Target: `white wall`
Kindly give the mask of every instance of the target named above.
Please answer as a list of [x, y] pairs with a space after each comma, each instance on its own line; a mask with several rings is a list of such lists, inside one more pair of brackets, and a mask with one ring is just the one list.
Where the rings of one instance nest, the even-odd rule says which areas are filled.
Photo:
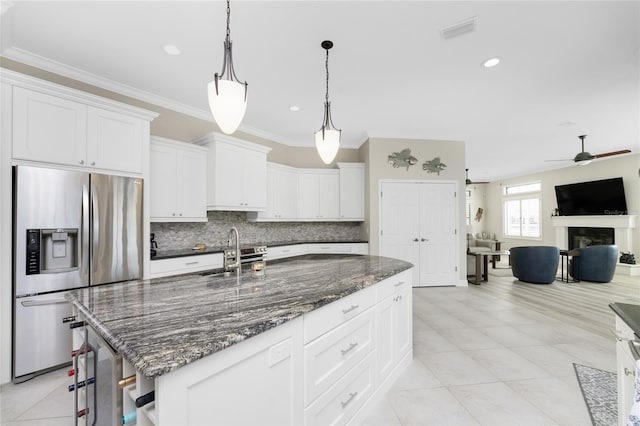
[[[478, 189], [484, 197], [486, 206], [485, 213], [486, 218], [485, 227], [487, 231], [494, 232], [501, 240], [506, 242], [505, 248], [523, 245], [556, 245], [555, 238], [555, 231], [552, 225], [551, 216], [557, 206], [554, 187], [558, 185], [619, 177], [623, 178], [628, 211], [629, 215], [640, 215], [640, 153], [597, 160], [586, 166], [578, 166], [572, 165], [568, 167], [504, 180], [485, 185], [478, 185]], [[525, 183], [539, 180], [542, 184], [542, 237], [536, 240], [516, 238], [508, 238], [504, 236], [502, 228], [502, 188], [506, 185]], [[640, 229], [636, 228], [633, 233], [634, 247], [640, 247]]]

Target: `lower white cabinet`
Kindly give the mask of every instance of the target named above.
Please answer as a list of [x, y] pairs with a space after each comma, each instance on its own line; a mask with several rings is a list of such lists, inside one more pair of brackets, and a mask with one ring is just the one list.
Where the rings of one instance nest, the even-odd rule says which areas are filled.
[[376, 353], [377, 363], [377, 379], [380, 384], [387, 379], [399, 361], [411, 350], [412, 344], [412, 293], [410, 272], [406, 271], [385, 281], [378, 291], [379, 301], [376, 306], [377, 334], [377, 349]]
[[210, 254], [204, 254], [164, 259], [152, 260], [150, 263], [150, 271], [149, 278], [156, 278], [181, 274], [217, 269], [223, 267], [223, 253], [212, 253]]
[[616, 315], [616, 334], [617, 339], [616, 348], [617, 370], [618, 411], [618, 425], [622, 426], [626, 426], [629, 416], [631, 408], [634, 402], [635, 390], [635, 379], [636, 363], [634, 359], [629, 346], [629, 342], [634, 339], [634, 331], [622, 320]]
[[222, 351], [218, 352], [156, 379], [156, 412], [159, 425], [229, 425], [234, 424], [257, 425], [299, 425], [303, 423], [302, 388], [302, 375], [297, 373], [303, 369], [302, 344], [302, 316], [289, 322]]
[[361, 362], [338, 380], [333, 387], [307, 408], [304, 415], [306, 425], [338, 425], [347, 424], [375, 391], [375, 360], [372, 353]]

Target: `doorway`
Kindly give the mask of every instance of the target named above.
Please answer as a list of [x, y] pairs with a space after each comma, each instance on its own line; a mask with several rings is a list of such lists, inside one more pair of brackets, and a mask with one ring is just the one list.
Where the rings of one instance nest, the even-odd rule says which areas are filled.
[[453, 182], [411, 181], [381, 181], [380, 186], [380, 255], [402, 259], [415, 265], [413, 279], [414, 287], [456, 285], [457, 277], [457, 199], [457, 184]]

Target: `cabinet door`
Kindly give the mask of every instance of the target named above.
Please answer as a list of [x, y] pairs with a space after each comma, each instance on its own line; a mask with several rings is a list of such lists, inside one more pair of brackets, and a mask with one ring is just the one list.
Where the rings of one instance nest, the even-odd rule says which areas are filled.
[[359, 166], [341, 167], [339, 172], [340, 186], [340, 219], [347, 220], [364, 220], [364, 166]]
[[299, 218], [304, 219], [317, 219], [318, 215], [318, 177], [316, 174], [308, 173], [300, 173], [298, 179], [299, 179], [298, 202], [298, 208]]
[[110, 111], [89, 107], [88, 116], [87, 165], [93, 167], [139, 174], [142, 173], [142, 123], [141, 119]]
[[339, 219], [339, 175], [336, 170], [335, 173], [318, 175], [318, 216], [322, 219]]
[[242, 183], [243, 163], [243, 149], [226, 143], [217, 143], [215, 147], [215, 163], [213, 166], [215, 175], [213, 191], [209, 193], [214, 196], [208, 200], [208, 205], [232, 208], [241, 208], [243, 205]]
[[395, 350], [393, 341], [394, 335], [394, 306], [395, 308], [394, 296], [389, 296], [376, 305], [377, 336], [376, 351], [377, 384], [381, 384], [386, 377], [390, 374], [395, 364]]
[[179, 185], [177, 193], [177, 203], [180, 216], [188, 218], [206, 218], [206, 154], [195, 152], [188, 150], [177, 150], [176, 160], [177, 180]]
[[277, 198], [278, 214], [280, 218], [296, 218], [298, 215], [297, 209], [298, 183], [298, 176], [296, 172], [287, 170], [285, 171], [279, 171], [277, 178], [277, 188], [278, 188], [276, 196]]
[[18, 87], [13, 87], [13, 158], [61, 164], [80, 166], [84, 165], [86, 161], [87, 115], [87, 107], [78, 103]]
[[258, 218], [273, 219], [277, 218], [279, 212], [278, 208], [279, 180], [280, 171], [273, 167], [267, 165], [267, 199], [265, 211], [258, 214]]
[[242, 203], [243, 207], [255, 210], [265, 210], [267, 202], [267, 188], [266, 181], [267, 177], [266, 162], [266, 155], [262, 153], [256, 152], [249, 150], [243, 150], [242, 175], [242, 192], [243, 196]]
[[178, 187], [176, 161], [176, 150], [164, 145], [160, 145], [152, 144], [150, 150], [150, 181], [148, 186], [150, 189], [150, 216], [152, 220], [163, 218], [172, 218], [176, 217], [177, 213], [176, 199], [178, 191]]
[[410, 286], [405, 286], [394, 295], [394, 335], [395, 333], [394, 345], [396, 352], [396, 364], [412, 347], [412, 290]]

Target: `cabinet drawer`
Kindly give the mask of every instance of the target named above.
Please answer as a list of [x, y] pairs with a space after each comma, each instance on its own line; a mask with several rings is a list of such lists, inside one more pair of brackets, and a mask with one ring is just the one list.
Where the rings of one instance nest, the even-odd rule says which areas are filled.
[[276, 259], [302, 255], [307, 253], [307, 246], [304, 244], [295, 244], [297, 245], [282, 246], [272, 247], [268, 247], [266, 258], [267, 260], [272, 259], [270, 260]]
[[412, 287], [412, 269], [409, 269], [391, 277], [386, 279], [381, 282], [376, 286], [378, 291], [377, 300], [381, 301], [387, 297], [390, 296], [396, 292], [408, 287]]
[[367, 400], [372, 394], [374, 390], [374, 369], [373, 354], [369, 354], [363, 361], [350, 371], [334, 386], [326, 392], [305, 410], [305, 424], [312, 425], [345, 424], [349, 422], [358, 410]]
[[310, 342], [323, 334], [353, 318], [370, 308], [375, 304], [375, 286], [371, 286], [341, 299], [335, 301], [321, 308], [306, 314], [304, 318], [304, 334], [305, 344]]
[[152, 260], [150, 263], [150, 278], [156, 278], [160, 277], [207, 270], [219, 268], [223, 268], [223, 257], [222, 253], [213, 253], [204, 255], [191, 256], [158, 260]]
[[305, 407], [335, 383], [348, 371], [372, 351], [375, 344], [375, 324], [374, 316], [375, 310], [371, 308], [305, 346], [304, 352], [305, 362]]

